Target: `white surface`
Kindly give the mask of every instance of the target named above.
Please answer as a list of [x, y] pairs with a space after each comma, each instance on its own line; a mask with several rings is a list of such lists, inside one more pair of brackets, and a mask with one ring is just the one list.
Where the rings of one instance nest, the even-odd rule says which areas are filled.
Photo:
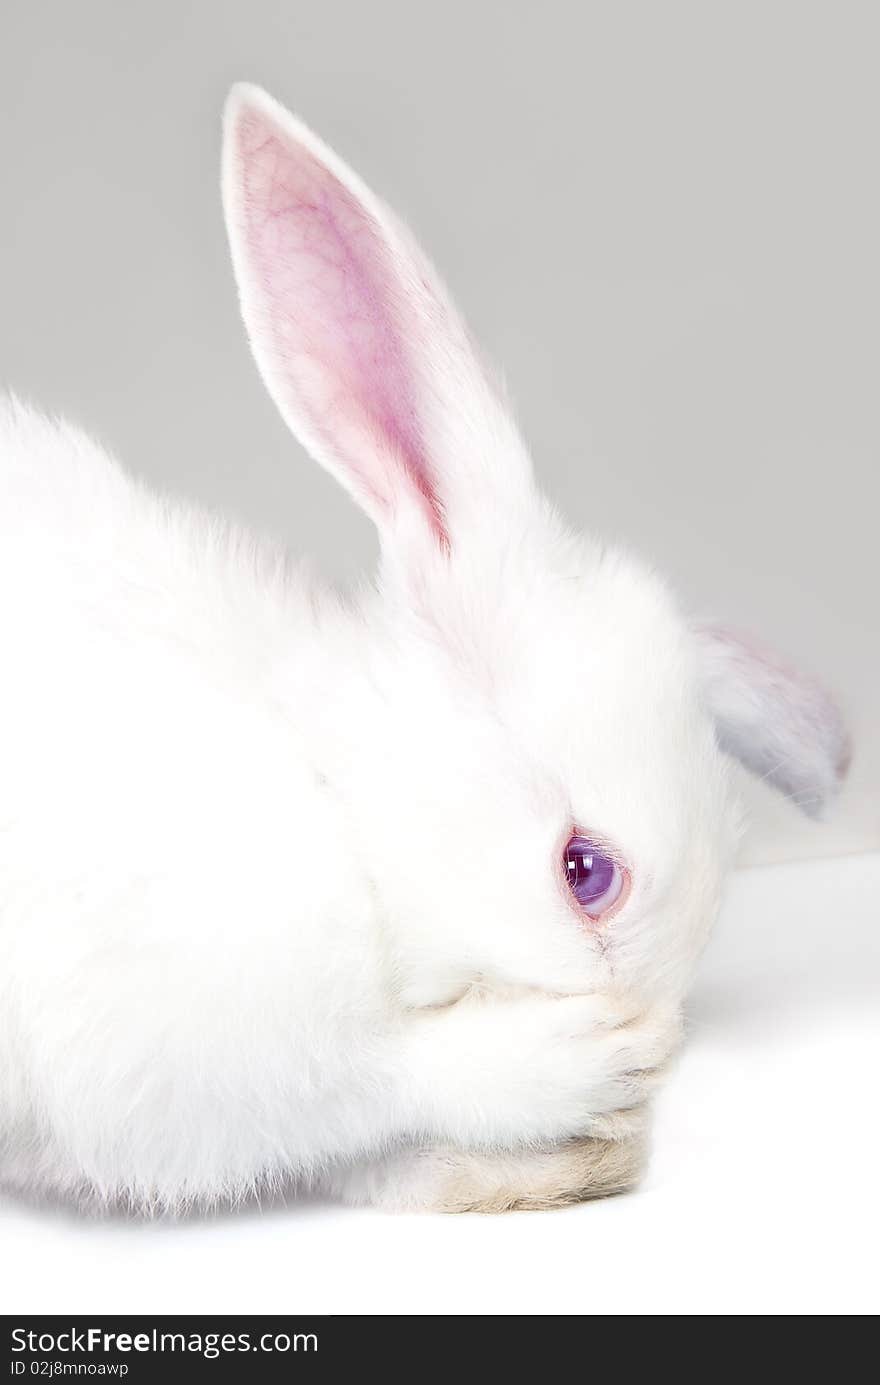
[[221, 219], [218, 180], [220, 106], [233, 79], [257, 80], [306, 119], [413, 224], [462, 303], [476, 335], [505, 372], [544, 484], [574, 523], [626, 541], [669, 575], [688, 610], [745, 627], [801, 660], [837, 688], [853, 725], [857, 750], [850, 786], [825, 833], [755, 791], [756, 828], [745, 847], [751, 861], [880, 849], [880, 643], [877, 639], [879, 465], [880, 186], [876, 177], [880, 90], [876, 77], [880, 5], [766, 0], [711, 5], [692, 0], [544, 0], [539, 4], [462, 0], [432, 6], [405, 0], [157, 0], [121, 9], [117, 0], [42, 0], [4, 6], [0, 67], [0, 306], [0, 382], [82, 421], [150, 481], [277, 532], [333, 576], [350, 578], [372, 562], [373, 531], [327, 476], [305, 459], [266, 398], [244, 346]]
[[395, 1217], [314, 1204], [178, 1224], [98, 1223], [0, 1200], [0, 1310], [56, 1312], [321, 1312], [367, 1314], [856, 1314], [880, 1310], [875, 1254], [880, 1230], [880, 1109], [877, 1074], [880, 1069], [880, 855], [754, 869], [738, 873], [693, 996], [688, 1048], [660, 1103], [653, 1164], [643, 1189], [627, 1197], [559, 1212], [486, 1217]]

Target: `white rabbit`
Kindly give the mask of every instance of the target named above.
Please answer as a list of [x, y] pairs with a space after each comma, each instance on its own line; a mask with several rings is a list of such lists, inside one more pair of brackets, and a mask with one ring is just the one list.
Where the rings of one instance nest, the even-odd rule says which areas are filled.
[[811, 683], [731, 634], [689, 627], [659, 579], [625, 555], [571, 536], [535, 488], [525, 446], [444, 290], [404, 229], [329, 149], [259, 89], [241, 85], [229, 97], [222, 188], [244, 318], [262, 378], [292, 430], [377, 522], [383, 548], [377, 589], [350, 605], [312, 586], [276, 551], [188, 507], [151, 495], [79, 432], [7, 403], [0, 430], [0, 1181], [101, 1203], [171, 1208], [235, 1198], [278, 1184], [332, 1188], [348, 1199], [416, 1207], [540, 1205], [626, 1186], [638, 1172], [645, 1098], [677, 1039], [679, 1006], [712, 917], [739, 821], [723, 754], [729, 751], [810, 808], [827, 800], [844, 765], [846, 738], [833, 704]]

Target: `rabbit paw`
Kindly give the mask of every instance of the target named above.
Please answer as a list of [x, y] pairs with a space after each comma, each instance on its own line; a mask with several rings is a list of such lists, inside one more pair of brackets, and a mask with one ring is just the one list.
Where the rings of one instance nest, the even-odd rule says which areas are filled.
[[643, 1012], [612, 998], [597, 996], [556, 997], [533, 994], [513, 999], [465, 1000], [445, 1010], [413, 1018], [408, 1036], [403, 1097], [404, 1118], [400, 1132], [405, 1138], [424, 1130], [439, 1141], [466, 1147], [556, 1142], [587, 1134], [607, 1135], [609, 1117], [643, 1104], [650, 1096], [680, 1036], [678, 1010], [655, 1008]]

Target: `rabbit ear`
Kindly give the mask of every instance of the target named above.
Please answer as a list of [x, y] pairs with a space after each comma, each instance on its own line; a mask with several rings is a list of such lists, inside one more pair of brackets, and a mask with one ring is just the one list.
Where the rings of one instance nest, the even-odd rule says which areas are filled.
[[827, 692], [813, 679], [790, 667], [780, 658], [756, 642], [721, 627], [701, 626], [696, 630], [704, 700], [714, 720], [720, 746], [754, 773], [785, 793], [809, 816], [818, 818], [839, 787], [850, 763], [850, 742], [840, 712]]
[[436, 544], [446, 548], [457, 494], [465, 490], [463, 473], [472, 459], [479, 476], [487, 440], [496, 440], [503, 412], [475, 358], [465, 330], [433, 272], [394, 217], [324, 144], [259, 88], [239, 84], [230, 95], [225, 116], [223, 192], [228, 232], [245, 323], [260, 372], [284, 419], [314, 457], [337, 477], [387, 535], [403, 512], [420, 515]]

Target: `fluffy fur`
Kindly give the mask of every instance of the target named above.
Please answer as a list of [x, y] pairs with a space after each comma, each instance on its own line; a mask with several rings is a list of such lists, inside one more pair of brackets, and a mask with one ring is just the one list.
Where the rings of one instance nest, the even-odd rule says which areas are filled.
[[[826, 795], [838, 771], [832, 704], [815, 693], [794, 739], [781, 733], [801, 684], [766, 678], [766, 664], [736, 655], [738, 725], [728, 736], [730, 658], [707, 654], [658, 578], [625, 555], [570, 535], [536, 490], [525, 446], [444, 290], [408, 234], [336, 156], [262, 92], [242, 86], [229, 98], [223, 193], [244, 318], [259, 368], [286, 421], [377, 521], [383, 543], [376, 589], [350, 605], [309, 584], [282, 554], [199, 512], [151, 495], [83, 434], [9, 402], [0, 419], [0, 1174], [4, 1182], [88, 1199], [163, 1208], [238, 1198], [263, 1185], [307, 1184], [387, 1206], [461, 1208], [551, 1204], [626, 1187], [641, 1167], [645, 1101], [678, 1036], [680, 1005], [716, 906], [738, 819], [719, 742], [766, 772], [767, 743], [794, 760], [784, 788]], [[560, 874], [560, 852], [574, 825], [611, 846], [632, 877], [627, 901], [606, 924], [591, 925], [575, 909]]]

